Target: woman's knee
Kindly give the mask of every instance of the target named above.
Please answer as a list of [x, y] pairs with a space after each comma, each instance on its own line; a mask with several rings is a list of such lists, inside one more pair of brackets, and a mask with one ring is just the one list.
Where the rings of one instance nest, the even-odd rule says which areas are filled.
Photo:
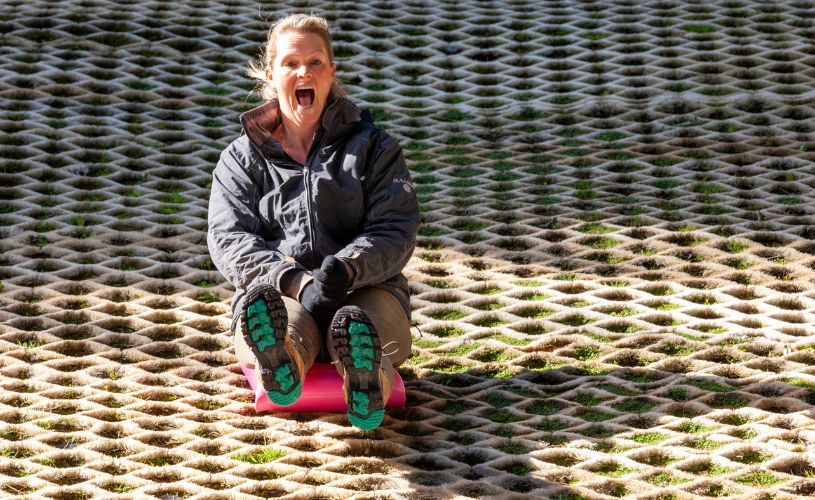
[[343, 304], [357, 306], [365, 312], [371, 320], [379, 335], [381, 341], [383, 353], [387, 355], [393, 366], [398, 366], [410, 357], [412, 342], [410, 331], [410, 320], [398, 300], [392, 295], [386, 291], [375, 287], [368, 287], [354, 291]]

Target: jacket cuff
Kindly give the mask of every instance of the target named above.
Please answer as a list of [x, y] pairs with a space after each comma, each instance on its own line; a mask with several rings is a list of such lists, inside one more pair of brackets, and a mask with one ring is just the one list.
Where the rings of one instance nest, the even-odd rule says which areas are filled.
[[349, 278], [349, 290], [353, 286], [357, 273], [357, 271], [353, 264], [348, 260], [344, 258], [338, 258], [343, 264]]
[[282, 274], [279, 281], [280, 285], [279, 290], [285, 295], [299, 301], [300, 294], [307, 284], [313, 280], [313, 277], [309, 274], [294, 267]]

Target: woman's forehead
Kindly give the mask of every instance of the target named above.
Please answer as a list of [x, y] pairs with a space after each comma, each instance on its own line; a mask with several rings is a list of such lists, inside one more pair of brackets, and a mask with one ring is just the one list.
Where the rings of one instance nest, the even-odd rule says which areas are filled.
[[306, 32], [290, 31], [282, 34], [278, 37], [276, 45], [277, 53], [278, 57], [290, 54], [308, 53], [309, 54], [318, 53], [329, 54], [323, 38], [314, 33]]

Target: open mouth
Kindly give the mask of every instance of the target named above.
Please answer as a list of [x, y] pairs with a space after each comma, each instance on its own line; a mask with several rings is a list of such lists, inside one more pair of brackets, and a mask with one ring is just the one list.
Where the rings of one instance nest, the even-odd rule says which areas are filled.
[[297, 89], [295, 92], [296, 99], [298, 104], [302, 107], [307, 107], [311, 106], [314, 100], [314, 89]]

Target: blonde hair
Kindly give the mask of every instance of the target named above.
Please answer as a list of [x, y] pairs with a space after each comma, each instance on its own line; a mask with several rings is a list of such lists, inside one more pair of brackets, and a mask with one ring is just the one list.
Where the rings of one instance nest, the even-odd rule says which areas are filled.
[[[279, 37], [286, 32], [313, 33], [317, 35], [323, 40], [329, 56], [329, 63], [334, 64], [334, 56], [328, 23], [326, 19], [315, 15], [298, 13], [289, 15], [275, 22], [269, 31], [266, 43], [261, 51], [259, 59], [249, 63], [245, 74], [259, 81], [255, 89], [265, 102], [277, 98], [277, 93], [273, 84], [267, 79], [265, 69], [272, 66], [277, 54], [277, 42]], [[329, 97], [346, 97], [347, 95], [335, 75], [329, 91]]]

